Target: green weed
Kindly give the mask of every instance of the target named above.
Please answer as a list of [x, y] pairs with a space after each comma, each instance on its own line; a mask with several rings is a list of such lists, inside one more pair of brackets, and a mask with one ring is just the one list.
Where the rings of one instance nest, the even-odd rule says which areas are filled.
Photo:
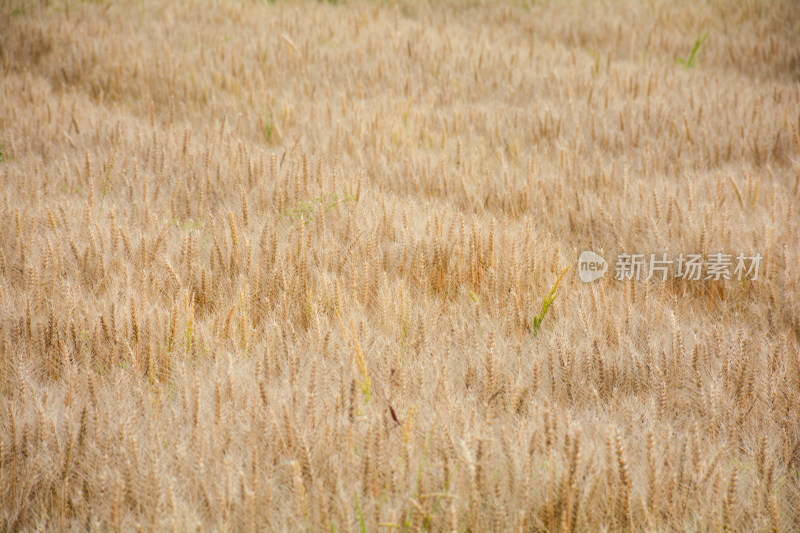
[[264, 130], [265, 140], [266, 143], [269, 144], [272, 138], [273, 132], [273, 126], [271, 120], [269, 120], [265, 126]]
[[357, 200], [357, 196], [350, 194], [340, 195], [339, 193], [326, 196], [322, 196], [306, 201], [300, 202], [294, 207], [286, 210], [281, 216], [291, 218], [295, 224], [302, 225], [314, 221], [321, 210], [329, 211], [338, 207], [344, 203]]
[[695, 67], [699, 58], [700, 50], [710, 33], [710, 31], [707, 31], [703, 34], [699, 35], [695, 41], [694, 45], [690, 54], [687, 59], [680, 57], [677, 60], [677, 62], [687, 68], [691, 68]]
[[358, 496], [356, 492], [355, 497], [356, 508], [358, 514], [361, 533], [367, 533], [367, 530], [364, 517]]
[[533, 333], [533, 337], [537, 336], [542, 323], [550, 307], [557, 297], [557, 290], [560, 283], [564, 276], [570, 268], [569, 265], [561, 274], [545, 299], [543, 303], [541, 311], [538, 316], [534, 316]]

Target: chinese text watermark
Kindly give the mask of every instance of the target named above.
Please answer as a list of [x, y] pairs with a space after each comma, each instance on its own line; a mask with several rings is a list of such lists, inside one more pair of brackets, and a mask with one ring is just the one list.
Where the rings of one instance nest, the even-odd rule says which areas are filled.
[[[681, 254], [671, 257], [666, 253], [637, 254], [625, 253], [619, 254], [616, 259], [614, 279], [621, 281], [645, 281], [656, 280], [664, 282], [669, 278], [693, 281], [713, 280], [758, 280], [763, 257], [759, 252], [753, 255], [741, 253], [736, 254], [717, 252], [708, 255], [696, 254]], [[604, 276], [608, 269], [608, 262], [600, 255], [591, 251], [585, 251], [580, 255], [578, 270], [580, 279], [585, 282], [592, 282]]]

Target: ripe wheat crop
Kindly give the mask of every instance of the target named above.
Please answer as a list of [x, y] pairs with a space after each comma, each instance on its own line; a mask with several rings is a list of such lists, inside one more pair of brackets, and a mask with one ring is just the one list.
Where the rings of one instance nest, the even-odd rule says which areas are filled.
[[[0, 13], [0, 530], [449, 531], [798, 531], [800, 524], [800, 11], [792, 0], [506, 1], [411, 0], [331, 2], [4, 0]], [[758, 280], [616, 280], [613, 271], [591, 284], [580, 281], [576, 258], [587, 249], [609, 258], [622, 253], [761, 253], [764, 260]]]

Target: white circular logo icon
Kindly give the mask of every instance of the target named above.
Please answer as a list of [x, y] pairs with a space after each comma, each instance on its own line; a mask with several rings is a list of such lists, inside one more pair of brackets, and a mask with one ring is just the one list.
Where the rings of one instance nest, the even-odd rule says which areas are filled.
[[608, 264], [604, 259], [604, 258], [592, 251], [585, 251], [580, 254], [578, 267], [579, 277], [583, 282], [592, 282], [604, 276], [608, 269]]

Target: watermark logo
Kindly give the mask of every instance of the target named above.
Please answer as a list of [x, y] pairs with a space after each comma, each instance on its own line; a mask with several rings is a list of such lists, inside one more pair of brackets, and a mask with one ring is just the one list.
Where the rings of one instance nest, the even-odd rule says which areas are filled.
[[608, 263], [604, 258], [592, 251], [583, 251], [579, 258], [579, 266], [578, 270], [580, 279], [586, 283], [594, 281], [604, 276], [608, 269]]
[[[758, 280], [763, 257], [760, 253], [749, 255], [741, 253], [735, 255], [719, 252], [704, 256], [700, 254], [681, 254], [671, 259], [666, 253], [656, 254], [636, 254], [624, 253], [617, 256], [614, 279], [621, 281], [649, 281], [655, 279], [665, 282], [670, 277], [689, 281], [722, 280]], [[584, 282], [591, 282], [603, 277], [608, 269], [608, 264], [604, 258], [592, 251], [583, 251], [579, 258], [579, 277]]]

